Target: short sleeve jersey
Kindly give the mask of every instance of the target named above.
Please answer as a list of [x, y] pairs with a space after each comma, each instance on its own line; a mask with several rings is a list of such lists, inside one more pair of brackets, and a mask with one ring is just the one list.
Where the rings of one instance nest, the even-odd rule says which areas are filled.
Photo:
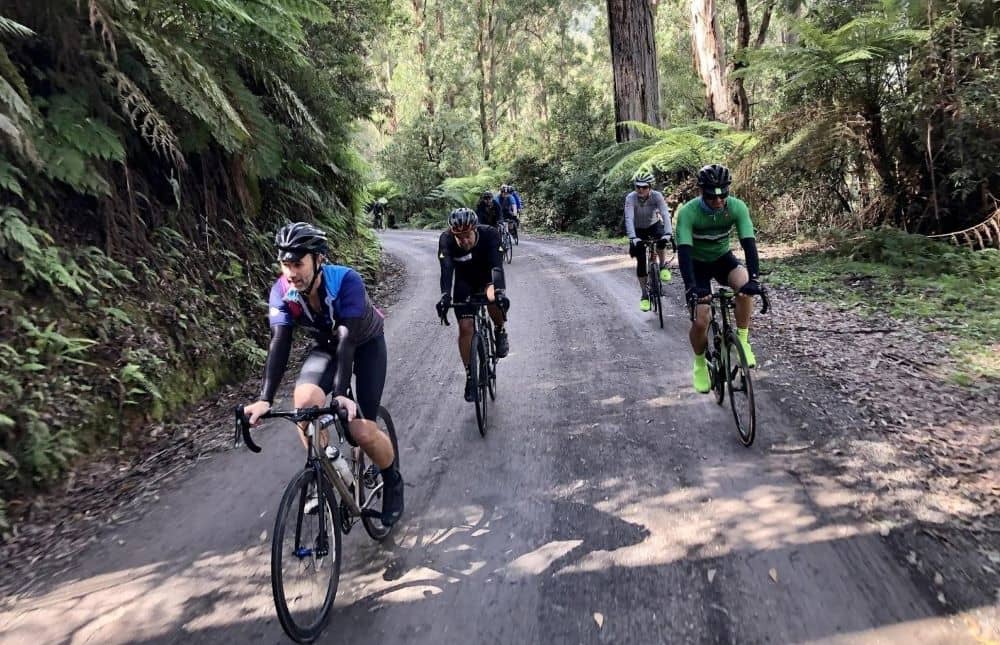
[[333, 325], [348, 319], [360, 319], [360, 338], [356, 339], [359, 345], [381, 334], [383, 330], [383, 315], [370, 301], [362, 278], [355, 270], [343, 266], [326, 264], [322, 266], [323, 304], [319, 312], [312, 311], [306, 303], [306, 299], [282, 276], [273, 284], [269, 299], [269, 323], [273, 326], [303, 325], [317, 341], [331, 341]]
[[675, 239], [678, 245], [688, 245], [693, 247], [692, 259], [701, 262], [711, 262], [721, 257], [730, 251], [730, 233], [735, 226], [740, 238], [754, 238], [754, 230], [746, 204], [740, 199], [730, 196], [723, 211], [719, 215], [703, 210], [700, 197], [688, 201], [676, 213]]

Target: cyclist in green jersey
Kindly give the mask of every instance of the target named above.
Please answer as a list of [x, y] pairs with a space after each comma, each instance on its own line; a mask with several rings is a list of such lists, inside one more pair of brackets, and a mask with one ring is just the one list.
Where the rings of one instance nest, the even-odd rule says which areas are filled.
[[[695, 312], [689, 336], [694, 354], [693, 385], [697, 392], [706, 393], [712, 388], [705, 357], [710, 310], [711, 280], [730, 286], [738, 294], [735, 300], [735, 316], [738, 335], [750, 367], [757, 365], [748, 338], [752, 309], [751, 296], [763, 292], [759, 280], [759, 262], [752, 223], [747, 205], [741, 200], [729, 195], [731, 176], [729, 169], [717, 164], [704, 166], [698, 173], [698, 182], [703, 195], [688, 202], [677, 211], [675, 231], [680, 271], [685, 285], [687, 303]], [[746, 268], [740, 264], [730, 249], [730, 233], [736, 227], [746, 259]]]

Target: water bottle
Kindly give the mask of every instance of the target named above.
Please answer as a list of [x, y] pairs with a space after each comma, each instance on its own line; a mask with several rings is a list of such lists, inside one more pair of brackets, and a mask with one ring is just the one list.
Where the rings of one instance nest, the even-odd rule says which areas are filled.
[[346, 459], [337, 446], [329, 445], [326, 449], [326, 455], [347, 486], [353, 485], [354, 481], [353, 473]]

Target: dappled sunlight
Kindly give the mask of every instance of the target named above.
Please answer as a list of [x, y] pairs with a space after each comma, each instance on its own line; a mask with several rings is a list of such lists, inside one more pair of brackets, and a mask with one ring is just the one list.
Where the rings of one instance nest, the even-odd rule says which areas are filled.
[[[72, 632], [69, 642], [119, 643], [166, 635], [181, 627], [191, 630], [219, 629], [233, 624], [235, 615], [265, 617], [273, 610], [267, 590], [269, 582], [267, 549], [256, 547], [225, 554], [209, 552], [190, 562], [163, 561], [79, 580], [57, 588], [53, 592], [24, 602], [13, 611], [0, 613], [0, 622], [7, 625], [4, 634], [15, 642], [56, 642]], [[60, 616], [55, 624], [51, 618], [52, 610]]]
[[536, 549], [517, 558], [508, 564], [502, 571], [508, 579], [516, 579], [540, 575], [550, 568], [554, 562], [582, 544], [584, 540], [576, 540], [554, 541], [543, 545]]

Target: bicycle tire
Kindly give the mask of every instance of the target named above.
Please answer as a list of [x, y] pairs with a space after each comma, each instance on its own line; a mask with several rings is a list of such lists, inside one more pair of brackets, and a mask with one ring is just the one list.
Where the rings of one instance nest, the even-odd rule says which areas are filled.
[[[730, 358], [727, 362], [726, 380], [728, 384], [730, 403], [740, 440], [745, 447], [751, 446], [755, 438], [756, 427], [755, 403], [750, 372], [743, 348], [735, 334], [731, 331], [727, 337], [728, 350]], [[744, 406], [744, 402], [737, 403], [737, 397], [745, 398], [746, 414], [741, 416], [740, 408]], [[733, 359], [733, 353], [735, 353], [735, 366]]]
[[725, 398], [726, 374], [725, 359], [722, 352], [720, 331], [716, 322], [712, 320], [709, 325], [707, 338], [706, 355], [708, 362], [712, 389], [715, 395], [716, 403], [721, 406]]
[[496, 397], [496, 367], [497, 363], [495, 342], [491, 334], [488, 344], [488, 356], [489, 358], [487, 364], [489, 368], [488, 390], [491, 401], [495, 401]]
[[470, 369], [475, 380], [476, 396], [475, 404], [478, 428], [481, 436], [485, 437], [488, 430], [488, 381], [489, 377], [487, 361], [488, 355], [483, 337], [477, 332], [473, 334], [470, 359]]
[[[384, 406], [380, 406], [377, 415], [376, 421], [380, 426], [384, 424], [384, 429], [389, 436], [395, 455], [394, 465], [398, 468], [400, 460], [399, 456], [398, 443], [395, 428], [391, 417]], [[383, 525], [379, 519], [366, 516], [362, 516], [362, 523], [366, 532], [372, 540], [381, 542], [391, 534], [394, 525], [387, 527]], [[366, 465], [366, 456], [361, 450], [358, 462], [357, 480], [368, 489], [364, 476]], [[382, 484], [382, 475], [377, 465], [372, 464], [378, 472], [374, 481], [378, 484]], [[379, 496], [378, 508], [381, 513], [381, 504], [383, 499], [380, 491]]]
[[[286, 556], [290, 558], [298, 558], [301, 567], [308, 567], [304, 563], [313, 553], [299, 554], [304, 548], [300, 543], [302, 527], [314, 517], [303, 513], [309, 484], [316, 480], [316, 472], [310, 468], [305, 468], [287, 486], [279, 506], [272, 535], [271, 564], [272, 592], [280, 624], [287, 635], [293, 640], [300, 643], [310, 643], [318, 638], [327, 625], [339, 585], [342, 548], [341, 524], [334, 493], [325, 479], [320, 477], [324, 490], [324, 512], [315, 514], [317, 525], [322, 514], [329, 522], [328, 531], [332, 531], [333, 544], [327, 546], [333, 554], [320, 559], [327, 561], [331, 574], [323, 601], [316, 618], [311, 624], [301, 625], [294, 615], [285, 593], [289, 581], [285, 580], [282, 564]], [[290, 513], [296, 513], [295, 526], [294, 551], [285, 554], [286, 522]], [[317, 564], [313, 557], [312, 565], [316, 571], [324, 564]], [[302, 595], [296, 593], [291, 597], [298, 599]]]
[[658, 315], [660, 328], [664, 329], [664, 324], [662, 302], [662, 283], [659, 275], [660, 267], [658, 261], [651, 263], [651, 271], [650, 276], [652, 304], [654, 309]]
[[504, 242], [506, 262], [509, 264], [512, 263], [513, 253], [513, 245], [511, 236], [509, 232], [505, 232], [503, 240]]

